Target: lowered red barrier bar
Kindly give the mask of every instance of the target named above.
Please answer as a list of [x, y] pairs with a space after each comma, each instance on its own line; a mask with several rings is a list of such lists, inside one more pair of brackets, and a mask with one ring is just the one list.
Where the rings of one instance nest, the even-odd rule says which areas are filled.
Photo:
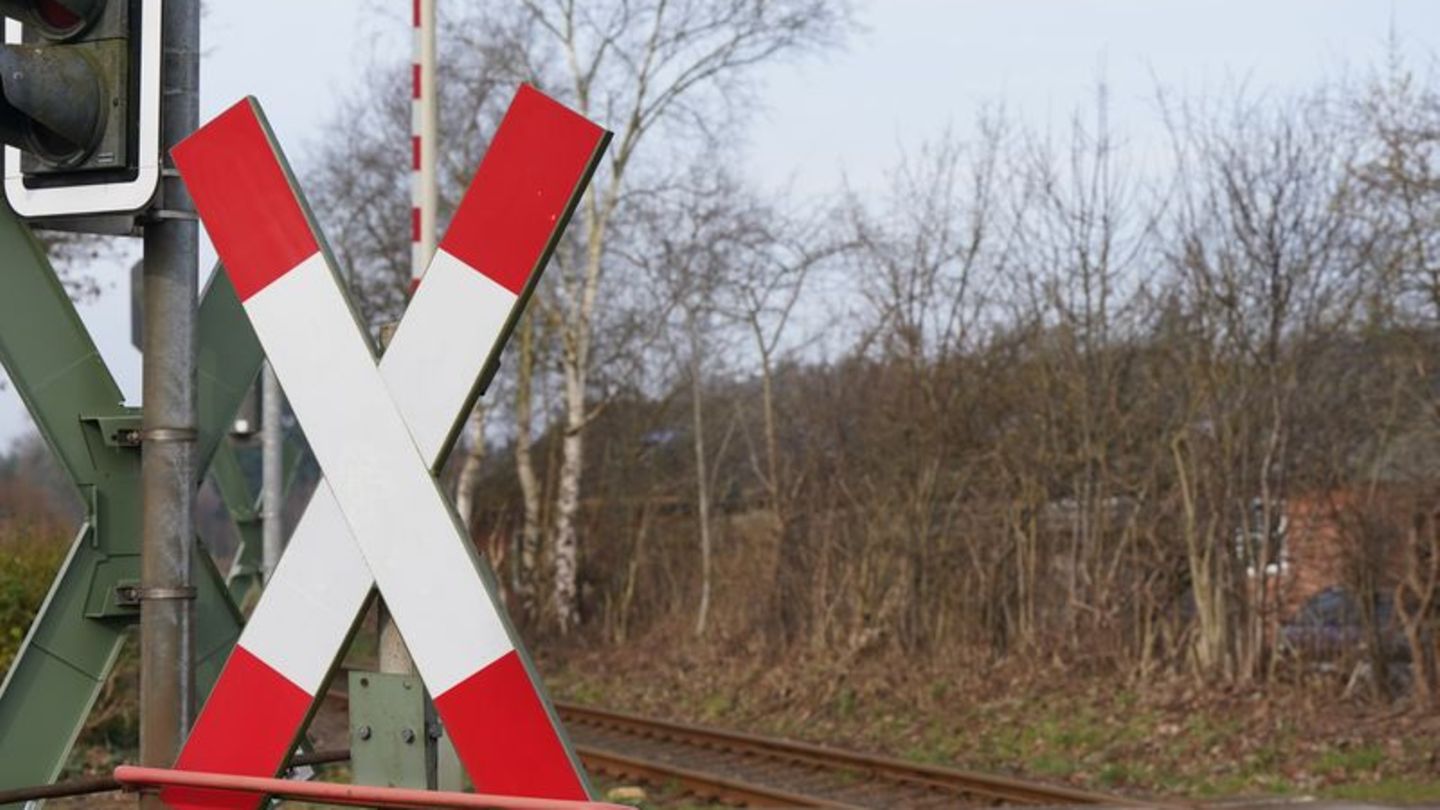
[[313, 782], [134, 766], [118, 766], [113, 773], [116, 780], [130, 790], [146, 787], [173, 787], [232, 793], [264, 794], [279, 798], [319, 802], [338, 805], [389, 808], [491, 808], [495, 810], [630, 810], [622, 805], [597, 802], [431, 791], [414, 789]]

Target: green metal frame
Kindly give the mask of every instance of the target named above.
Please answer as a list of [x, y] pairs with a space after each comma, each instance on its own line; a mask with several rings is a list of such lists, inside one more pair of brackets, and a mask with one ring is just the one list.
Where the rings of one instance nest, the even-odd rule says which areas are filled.
[[[234, 445], [228, 442], [221, 445], [211, 465], [210, 475], [226, 507], [239, 538], [239, 543], [226, 578], [227, 587], [235, 604], [245, 608], [263, 586], [263, 562], [262, 521], [260, 496], [254, 492], [241, 466]], [[283, 476], [282, 503], [287, 502], [305, 450], [292, 436], [287, 435], [283, 444]]]
[[[88, 514], [0, 690], [0, 789], [50, 782], [57, 778], [140, 610], [124, 595], [125, 586], [138, 584], [140, 560], [139, 410], [123, 406], [121, 393], [29, 227], [7, 211], [0, 211], [0, 360], [55, 455], [80, 492]], [[258, 373], [263, 354], [225, 273], [216, 273], [201, 302], [198, 341], [198, 470], [205, 470], [224, 438], [243, 397]], [[204, 547], [195, 557], [197, 690], [203, 701], [238, 636], [243, 619]]]

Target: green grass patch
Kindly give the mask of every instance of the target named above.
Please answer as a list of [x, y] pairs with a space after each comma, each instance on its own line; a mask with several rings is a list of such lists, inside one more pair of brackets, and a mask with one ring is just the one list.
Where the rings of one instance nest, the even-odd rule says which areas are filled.
[[1072, 759], [1061, 754], [1052, 754], [1048, 753], [1035, 756], [1029, 760], [1027, 770], [1040, 776], [1057, 777], [1063, 777], [1069, 775], [1078, 769], [1078, 764]]
[[1317, 762], [1317, 769], [1324, 773], [1339, 772], [1351, 777], [1378, 771], [1387, 759], [1385, 752], [1377, 745], [1365, 745], [1352, 748], [1327, 750]]
[[1375, 782], [1332, 785], [1319, 791], [1320, 795], [1326, 798], [1360, 801], [1369, 801], [1403, 803], [1431, 803], [1440, 802], [1440, 781], [1432, 780], [1412, 780], [1400, 778], [1387, 778]]

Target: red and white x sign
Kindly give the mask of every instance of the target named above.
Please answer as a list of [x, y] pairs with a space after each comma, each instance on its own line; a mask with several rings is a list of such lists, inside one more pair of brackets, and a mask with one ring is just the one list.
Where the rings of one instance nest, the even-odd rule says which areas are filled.
[[[282, 769], [374, 585], [382, 592], [476, 788], [494, 793], [568, 799], [587, 798], [583, 773], [431, 470], [443, 462], [485, 369], [494, 358], [607, 143], [609, 134], [530, 87], [520, 88], [378, 368], [287, 166], [254, 100], [241, 101], [174, 149], [175, 161], [325, 475], [177, 761], [178, 769], [270, 776]], [[254, 807], [258, 797], [174, 790], [163, 796], [174, 807]]]

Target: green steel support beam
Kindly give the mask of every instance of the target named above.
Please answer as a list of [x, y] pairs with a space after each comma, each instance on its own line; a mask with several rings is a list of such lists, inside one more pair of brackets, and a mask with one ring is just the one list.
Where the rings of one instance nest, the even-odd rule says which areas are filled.
[[255, 589], [262, 585], [261, 546], [261, 517], [256, 498], [247, 480], [232, 443], [225, 443], [220, 447], [210, 467], [210, 476], [226, 507], [238, 537], [238, 543], [230, 569], [226, 576], [226, 585], [233, 602], [243, 608]]
[[[244, 473], [232, 443], [222, 443], [211, 464], [210, 475], [226, 507], [240, 541], [226, 578], [226, 583], [235, 604], [243, 608], [263, 585], [262, 536], [259, 496], [255, 494]], [[304, 452], [299, 442], [287, 434], [283, 447], [284, 500], [288, 501]]]
[[[59, 461], [77, 487], [87, 508], [87, 517], [0, 690], [0, 789], [50, 782], [58, 776], [139, 612], [124, 588], [139, 583], [140, 524], [138, 410], [125, 407], [118, 388], [29, 228], [8, 212], [0, 211], [0, 361]], [[226, 275], [217, 272], [201, 306], [199, 389], [200, 425], [197, 457], [203, 470], [225, 434], [242, 397], [258, 372], [262, 354]], [[197, 685], [205, 695], [237, 636], [242, 620], [208, 554], [199, 554], [202, 570], [197, 571]]]

